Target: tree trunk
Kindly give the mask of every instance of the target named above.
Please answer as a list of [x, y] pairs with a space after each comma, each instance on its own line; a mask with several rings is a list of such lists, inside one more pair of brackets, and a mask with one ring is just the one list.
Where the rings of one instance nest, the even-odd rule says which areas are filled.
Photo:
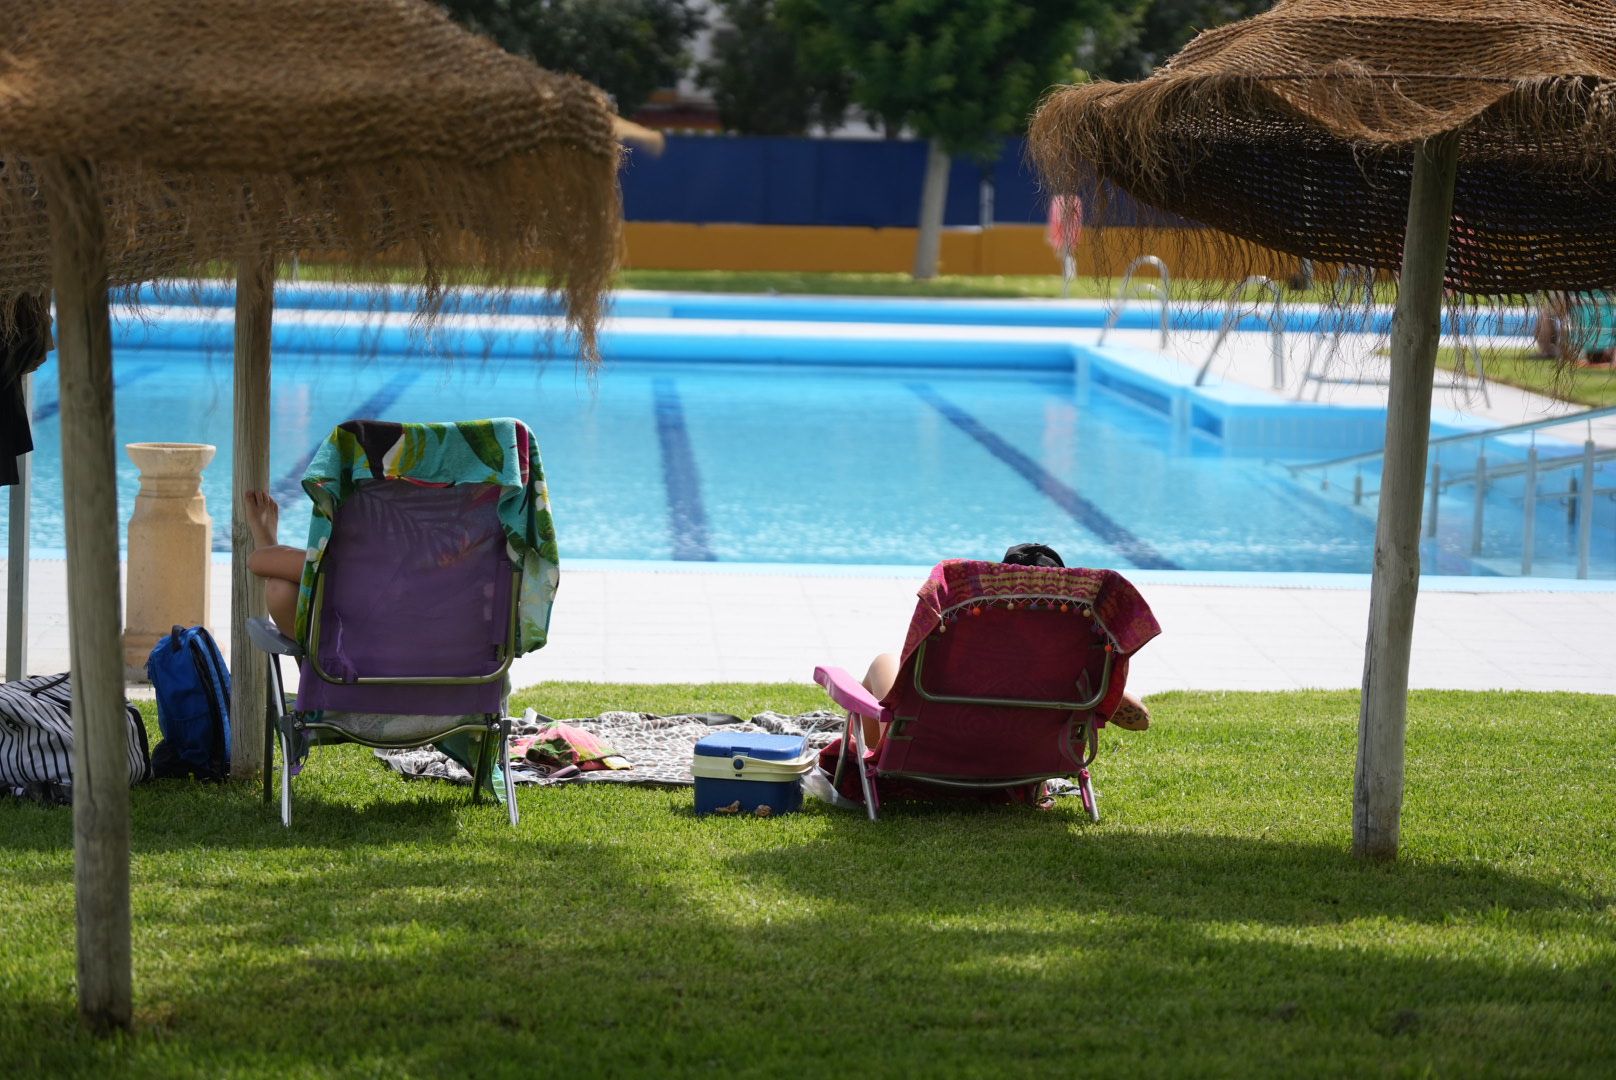
[[102, 197], [94, 168], [85, 161], [54, 161], [41, 178], [51, 223], [52, 269], [56, 293], [60, 415], [74, 730], [72, 767], [79, 1016], [84, 1024], [99, 1034], [130, 1027], [132, 1015], [129, 853], [129, 784], [122, 656], [113, 386]]
[[1420, 564], [1419, 549], [1435, 357], [1440, 339], [1444, 273], [1457, 164], [1457, 139], [1446, 135], [1421, 145], [1415, 153], [1401, 278], [1391, 337], [1390, 389], [1362, 692], [1353, 810], [1353, 852], [1361, 858], [1396, 858], [1404, 783], [1404, 756], [1408, 677]]
[[246, 491], [268, 489], [271, 371], [270, 343], [272, 323], [274, 264], [271, 253], [243, 259], [238, 265], [235, 339], [232, 520], [231, 633], [231, 774], [237, 779], [252, 779], [263, 767], [267, 671], [264, 656], [256, 655], [246, 632], [246, 619], [265, 612], [264, 585], [246, 566], [254, 545], [244, 511]]
[[920, 211], [919, 232], [913, 274], [914, 280], [929, 280], [937, 275], [940, 258], [940, 249], [950, 165], [950, 158], [936, 139], [928, 142], [927, 166], [924, 179]]

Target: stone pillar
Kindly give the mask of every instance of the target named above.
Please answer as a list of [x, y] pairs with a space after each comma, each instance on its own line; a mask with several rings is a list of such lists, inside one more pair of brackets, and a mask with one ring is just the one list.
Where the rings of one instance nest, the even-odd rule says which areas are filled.
[[208, 622], [211, 576], [211, 522], [200, 487], [201, 470], [215, 457], [214, 445], [176, 443], [133, 443], [125, 448], [140, 471], [141, 484], [128, 530], [127, 599], [124, 640], [125, 677], [144, 682], [146, 661], [155, 644], [176, 625], [191, 626]]

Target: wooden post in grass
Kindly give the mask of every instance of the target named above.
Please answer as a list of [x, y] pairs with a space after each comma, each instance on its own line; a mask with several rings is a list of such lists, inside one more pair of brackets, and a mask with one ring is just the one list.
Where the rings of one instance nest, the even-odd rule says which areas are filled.
[[247, 618], [265, 613], [264, 585], [246, 566], [254, 545], [245, 512], [245, 492], [269, 488], [271, 350], [274, 268], [273, 254], [266, 250], [238, 262], [234, 356], [234, 418], [233, 441], [231, 620], [231, 770], [233, 778], [253, 778], [263, 768], [266, 683], [265, 659], [252, 648], [246, 629]]
[[1419, 549], [1435, 358], [1440, 338], [1444, 275], [1458, 158], [1458, 137], [1445, 134], [1415, 148], [1400, 286], [1391, 335], [1390, 388], [1363, 680], [1353, 808], [1353, 852], [1361, 858], [1392, 859], [1397, 855], [1403, 789], [1408, 676], [1420, 568]]
[[85, 160], [68, 159], [51, 162], [42, 179], [50, 219], [52, 271], [56, 294], [60, 409], [74, 733], [72, 748], [78, 1011], [83, 1024], [99, 1034], [130, 1027], [132, 1014], [129, 857], [129, 783], [120, 618], [121, 601], [113, 395], [104, 221], [101, 192], [95, 168]]

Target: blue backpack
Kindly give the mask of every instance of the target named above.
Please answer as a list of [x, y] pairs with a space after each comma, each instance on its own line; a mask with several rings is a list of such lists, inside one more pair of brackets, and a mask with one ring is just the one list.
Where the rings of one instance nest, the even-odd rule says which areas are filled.
[[215, 641], [205, 627], [184, 628], [176, 625], [169, 636], [161, 639], [150, 655], [146, 671], [156, 693], [161, 740], [152, 755], [152, 773], [157, 778], [195, 777], [200, 780], [222, 780], [228, 778], [230, 758], [230, 674]]

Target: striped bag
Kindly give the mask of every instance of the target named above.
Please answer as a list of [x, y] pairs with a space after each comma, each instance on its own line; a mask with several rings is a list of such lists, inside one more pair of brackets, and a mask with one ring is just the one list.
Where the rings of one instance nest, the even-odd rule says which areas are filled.
[[[48, 798], [64, 796], [70, 788], [72, 743], [70, 675], [65, 674], [37, 676], [0, 684], [0, 793]], [[145, 726], [137, 710], [126, 703], [127, 756], [131, 784], [147, 779], [151, 765]]]

